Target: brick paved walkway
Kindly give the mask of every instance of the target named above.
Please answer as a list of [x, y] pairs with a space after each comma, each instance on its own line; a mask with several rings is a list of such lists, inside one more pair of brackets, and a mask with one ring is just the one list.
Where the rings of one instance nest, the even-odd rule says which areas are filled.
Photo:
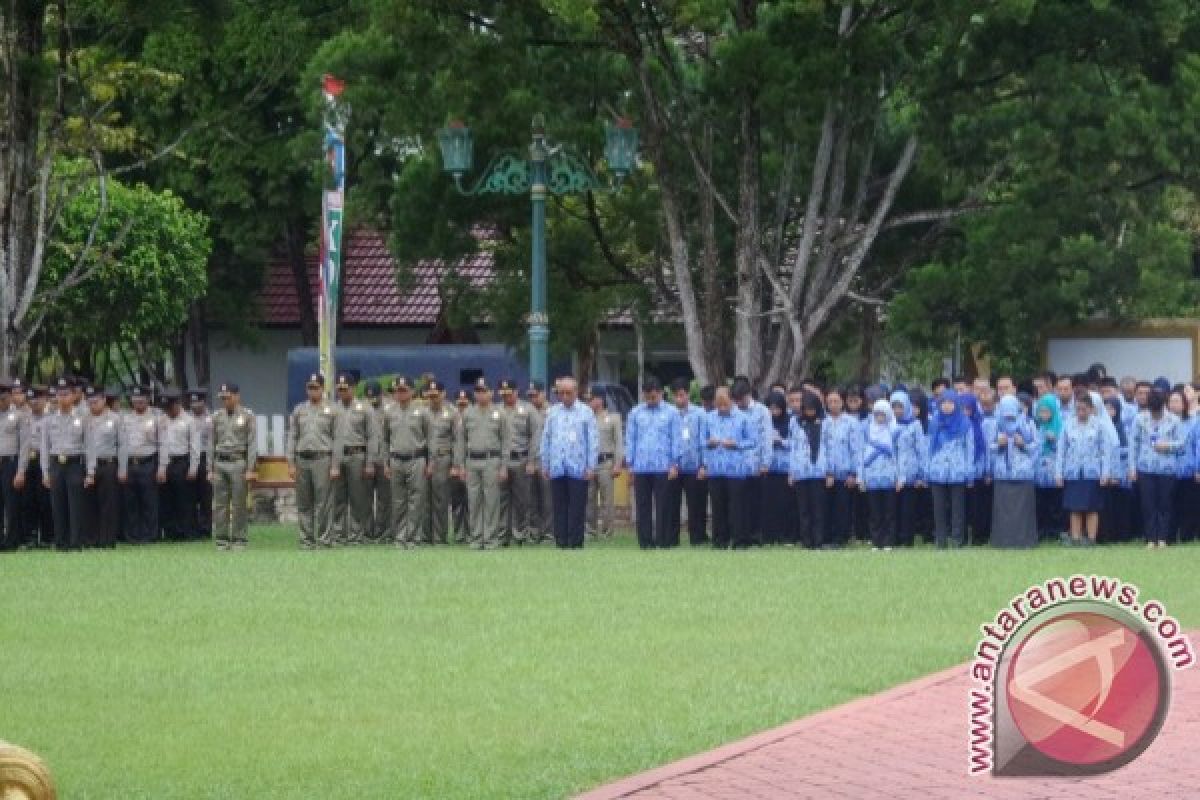
[[[970, 682], [964, 665], [813, 715], [707, 752], [603, 786], [584, 795], [582, 800], [610, 800], [629, 797], [680, 800], [766, 800], [770, 798], [929, 798], [1043, 798], [1148, 799], [1200, 796], [1200, 667], [1174, 673], [1172, 702], [1162, 731], [1146, 752], [1130, 764], [1104, 776], [1048, 779], [973, 777], [967, 776], [967, 698]], [[1193, 645], [1200, 644], [1200, 634], [1191, 633]]]

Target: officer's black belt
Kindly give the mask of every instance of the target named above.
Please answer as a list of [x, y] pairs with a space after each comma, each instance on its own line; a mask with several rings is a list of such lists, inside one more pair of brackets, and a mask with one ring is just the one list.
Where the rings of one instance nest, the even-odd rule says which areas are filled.
[[118, 461], [117, 457], [97, 457], [96, 460], [97, 465], [105, 466], [112, 465], [116, 465]]
[[497, 458], [501, 456], [501, 451], [497, 450], [490, 450], [488, 451], [469, 451], [468, 457], [472, 459], [476, 459]]
[[614, 459], [615, 454], [611, 453], [601, 453], [598, 457], [598, 463], [605, 463]]
[[40, 456], [39, 451], [34, 450], [29, 453], [29, 461], [37, 461]]
[[175, 461], [183, 459], [185, 460], [190, 458], [190, 455], [185, 453], [186, 454], [175, 454], [169, 455], [169, 461]]
[[139, 465], [157, 460], [157, 455], [145, 455], [141, 456], [129, 456], [128, 463], [132, 465]]
[[453, 450], [449, 448], [443, 448], [435, 451], [435, 455], [439, 457], [451, 456], [453, 454]]
[[524, 451], [511, 451], [509, 454], [509, 458], [513, 460], [522, 459], [527, 458], [529, 454], [528, 450]]
[[58, 455], [53, 458], [58, 464], [63, 465], [79, 463], [83, 463], [84, 456], [80, 454], [81, 455]]
[[366, 454], [367, 450], [367, 446], [346, 446], [344, 449], [344, 454], [349, 455], [353, 455]]
[[16, 460], [19, 456], [16, 454], [12, 454], [8, 455], [0, 455], [0, 463], [5, 463], [10, 460]]
[[391, 459], [402, 462], [406, 462], [421, 458], [427, 458], [427, 448], [422, 448], [418, 450], [406, 453], [393, 451], [390, 454]]
[[295, 454], [300, 458], [305, 459], [314, 459], [324, 457], [328, 457], [332, 455], [331, 451], [299, 451]]

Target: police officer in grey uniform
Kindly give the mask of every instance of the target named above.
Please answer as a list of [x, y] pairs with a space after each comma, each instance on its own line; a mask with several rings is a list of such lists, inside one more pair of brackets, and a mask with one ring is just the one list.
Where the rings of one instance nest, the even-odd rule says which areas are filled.
[[[451, 513], [453, 523], [455, 544], [466, 544], [470, 539], [470, 518], [465, 478], [464, 474], [459, 470], [452, 468], [451, 473], [451, 489], [450, 493]], [[460, 389], [455, 400], [455, 410], [457, 417], [457, 425], [461, 428], [464, 413], [470, 407], [470, 399], [466, 390]]]
[[28, 447], [30, 439], [30, 425], [29, 414], [13, 406], [11, 402], [12, 385], [0, 383], [0, 502], [3, 512], [0, 518], [0, 550], [16, 550], [22, 540], [20, 490], [24, 484]]
[[427, 470], [429, 477], [429, 500], [430, 518], [428, 544], [447, 544], [450, 523], [451, 495], [451, 474], [454, 464], [454, 450], [457, 439], [459, 416], [457, 411], [447, 406], [444, 401], [445, 386], [435, 378], [427, 382], [424, 397], [430, 418], [430, 458]]
[[126, 474], [126, 453], [121, 444], [121, 419], [107, 405], [105, 393], [97, 387], [89, 387], [84, 393], [90, 412], [86, 420], [85, 440], [86, 446], [86, 474], [84, 484], [86, 495], [85, 523], [89, 547], [114, 548], [120, 525], [121, 492], [120, 477]]
[[129, 395], [132, 408], [122, 416], [121, 438], [126, 447], [127, 467], [123, 482], [125, 489], [124, 494], [126, 537], [131, 544], [148, 544], [159, 537], [159, 484], [165, 483], [167, 468], [166, 434], [163, 418], [149, 407], [150, 391], [141, 386], [132, 388]]
[[394, 402], [385, 411], [383, 429], [384, 446], [388, 453], [388, 475], [391, 481], [393, 538], [397, 547], [408, 549], [416, 547], [426, 539], [428, 523], [428, 474], [426, 470], [431, 430], [431, 419], [427, 410], [412, 402], [412, 386], [406, 377], [398, 376], [392, 383]]
[[191, 515], [190, 538], [202, 540], [210, 538], [212, 530], [213, 488], [208, 476], [211, 470], [210, 452], [212, 448], [213, 420], [207, 405], [207, 389], [192, 389], [188, 393], [188, 400], [193, 427], [199, 442], [199, 461], [196, 471], [192, 496], [194, 503]]
[[209, 480], [213, 486], [213, 531], [217, 550], [242, 550], [247, 544], [247, 500], [249, 483], [255, 479], [257, 463], [256, 421], [252, 411], [241, 405], [238, 384], [228, 382], [221, 384], [219, 393], [223, 408], [212, 415], [212, 438], [207, 460], [210, 467]]
[[166, 481], [162, 486], [160, 494], [160, 517], [162, 530], [166, 539], [174, 541], [182, 541], [193, 538], [195, 495], [195, 482], [201, 459], [201, 440], [192, 415], [183, 413], [181, 393], [177, 390], [168, 390], [163, 393], [166, 410], [163, 421], [167, 459]]
[[365, 400], [354, 398], [354, 381], [349, 373], [341, 372], [336, 381], [339, 440], [342, 444], [339, 465], [341, 479], [336, 482], [333, 489], [334, 537], [338, 544], [360, 545], [373, 525], [372, 510], [372, 487], [376, 471], [375, 456], [379, 448], [379, 429], [378, 418], [373, 408]]
[[[295, 482], [297, 512], [302, 548], [307, 550], [333, 547], [333, 530], [331, 508], [333, 482], [339, 480], [340, 443], [337, 439], [336, 410], [324, 397], [324, 376], [313, 372], [306, 382], [307, 399], [296, 406], [291, 415], [287, 441], [287, 458], [290, 478]], [[335, 460], [335, 449], [339, 454]]]
[[392, 536], [391, 529], [392, 500], [390, 479], [386, 471], [388, 456], [384, 446], [382, 431], [385, 406], [391, 402], [384, 398], [381, 385], [376, 381], [369, 381], [363, 391], [375, 417], [374, 424], [377, 432], [374, 451], [371, 455], [371, 461], [375, 469], [369, 484], [372, 495], [372, 513], [370, 527], [364, 531], [365, 538], [373, 542], [389, 541]]
[[42, 429], [40, 460], [46, 466], [43, 479], [44, 485], [50, 492], [56, 548], [60, 550], [79, 550], [83, 547], [86, 504], [84, 485], [85, 471], [85, 419], [74, 411], [73, 396], [65, 379], [60, 378], [56, 385], [55, 410], [47, 413]]
[[28, 390], [29, 400], [30, 439], [26, 449], [26, 467], [24, 475], [24, 485], [21, 490], [22, 516], [20, 537], [22, 544], [44, 546], [53, 540], [53, 522], [49, 492], [44, 485], [44, 467], [40, 458], [43, 425], [48, 413], [47, 408], [49, 389], [43, 385], [35, 385]]
[[503, 457], [510, 447], [507, 417], [492, 404], [492, 392], [485, 378], [480, 377], [474, 386], [475, 404], [465, 411], [458, 439], [456, 458], [456, 469], [465, 475], [471, 519], [471, 544], [474, 549], [496, 549], [503, 544], [500, 514], [500, 484], [508, 479]]
[[502, 379], [498, 385], [502, 401], [501, 410], [507, 420], [510, 445], [504, 456], [507, 478], [500, 487], [500, 512], [501, 526], [506, 542], [516, 542], [519, 546], [527, 541], [536, 542], [540, 538], [532, 518], [532, 486], [537, 478], [536, 448], [540, 445], [541, 431], [539, 416], [530, 404], [523, 401], [519, 396], [516, 382], [510, 379]]

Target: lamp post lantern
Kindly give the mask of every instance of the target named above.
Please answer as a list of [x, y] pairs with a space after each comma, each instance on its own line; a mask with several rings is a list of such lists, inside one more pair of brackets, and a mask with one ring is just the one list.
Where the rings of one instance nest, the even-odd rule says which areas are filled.
[[582, 158], [559, 145], [551, 146], [546, 140], [543, 115], [537, 113], [533, 119], [528, 159], [512, 153], [503, 153], [494, 157], [474, 184], [468, 188], [463, 183], [463, 177], [473, 166], [473, 145], [470, 130], [462, 121], [453, 120], [437, 134], [444, 172], [452, 175], [459, 193], [470, 196], [491, 193], [514, 195], [528, 193], [531, 201], [531, 301], [528, 325], [530, 378], [544, 383], [548, 377], [549, 318], [547, 312], [547, 286], [545, 240], [546, 199], [548, 193], [559, 195], [592, 191], [617, 191], [634, 168], [638, 143], [637, 131], [628, 120], [623, 118], [606, 127], [605, 158], [614, 179], [606, 181], [599, 177]]

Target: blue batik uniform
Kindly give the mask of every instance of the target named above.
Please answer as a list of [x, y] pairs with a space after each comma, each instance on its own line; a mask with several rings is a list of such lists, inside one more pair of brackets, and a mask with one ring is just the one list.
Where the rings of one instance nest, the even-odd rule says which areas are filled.
[[863, 445], [859, 452], [859, 463], [857, 471], [857, 481], [868, 490], [895, 489], [897, 482], [905, 482], [905, 476], [900, 470], [897, 442], [899, 430], [894, 428], [888, 431], [888, 440], [884, 442], [872, 440], [869, 428], [864, 434]]
[[542, 468], [549, 472], [551, 479], [564, 477], [584, 480], [586, 472], [594, 471], [599, 460], [597, 422], [591, 408], [577, 400], [570, 408], [561, 403], [555, 405], [548, 411], [542, 434], [541, 445], [541, 458]]
[[994, 442], [999, 428], [998, 422], [994, 414], [982, 414], [980, 422], [984, 442], [989, 443], [989, 452], [984, 454], [982, 459], [977, 457], [976, 462], [975, 478], [977, 482], [985, 478], [993, 477], [992, 473], [993, 463], [990, 453], [991, 449], [990, 444]]
[[814, 457], [808, 435], [803, 428], [799, 417], [793, 417], [789, 426], [790, 451], [789, 456], [789, 476], [792, 480], [797, 481], [825, 479], [827, 470], [824, 456], [825, 450], [818, 441], [818, 451]]
[[827, 416], [823, 423], [821, 449], [824, 454], [827, 475], [841, 481], [857, 474], [858, 456], [862, 438], [862, 428], [860, 419], [844, 413], [839, 416]]
[[895, 435], [898, 463], [898, 472], [903, 478], [905, 485], [911, 487], [923, 479], [922, 463], [924, 456], [925, 436], [919, 421], [913, 420], [907, 423], [898, 422]]
[[769, 409], [763, 404], [751, 399], [750, 405], [742, 412], [747, 415], [754, 436], [755, 444], [752, 455], [753, 461], [753, 471], [757, 472], [764, 467], [769, 467], [773, 459], [773, 446], [774, 430]]
[[[708, 478], [745, 478], [755, 474], [758, 461], [758, 438], [755, 426], [747, 413], [735, 408], [725, 415], [715, 410], [707, 413], [705, 419], [704, 440], [706, 444], [704, 452], [704, 467]], [[736, 449], [728, 449], [723, 446], [707, 446], [710, 439], [724, 440], [731, 439], [737, 443]]]
[[769, 472], [776, 474], [788, 474], [790, 466], [791, 443], [790, 439], [791, 431], [791, 421], [789, 421], [788, 436], [782, 438], [772, 424], [769, 440], [772, 444], [771, 459], [769, 466]]
[[[1007, 481], [1030, 482], [1035, 480], [1040, 451], [1040, 443], [1034, 423], [1022, 414], [1017, 420], [1014, 430], [1010, 433], [998, 422], [994, 423], [988, 435], [989, 447], [991, 454], [991, 474], [994, 481]], [[1006, 442], [1003, 446], [999, 444], [999, 436], [1002, 431], [1006, 434]], [[1019, 435], [1024, 443], [1019, 447], [1014, 440]]]
[[[1150, 412], [1146, 411], [1139, 414], [1131, 442], [1131, 458], [1138, 473], [1176, 476], [1178, 472], [1178, 454], [1183, 450], [1186, 443], [1179, 418], [1169, 412], [1164, 411], [1160, 419], [1154, 420]], [[1160, 442], [1166, 442], [1169, 448], [1167, 453], [1161, 453], [1154, 449], [1154, 445]]]
[[1196, 428], [1196, 417], [1187, 419], [1180, 419], [1180, 440], [1182, 446], [1176, 456], [1176, 474], [1179, 479], [1190, 480], [1194, 471], [1190, 457], [1190, 444]]
[[701, 407], [690, 404], [683, 412], [676, 411], [680, 417], [676, 447], [675, 460], [682, 475], [694, 475], [703, 463], [705, 412]]
[[1127, 438], [1126, 444], [1122, 446], [1119, 441], [1114, 444], [1110, 443], [1110, 456], [1109, 463], [1110, 473], [1107, 477], [1111, 480], [1116, 480], [1121, 488], [1131, 488], [1132, 484], [1129, 479], [1130, 459], [1130, 449]]
[[1193, 424], [1191, 430], [1186, 447], [1185, 454], [1185, 458], [1190, 472], [1192, 476], [1200, 473], [1200, 424]]
[[963, 434], [952, 438], [935, 450], [931, 441], [930, 449], [925, 472], [929, 483], [951, 485], [972, 483], [976, 473], [974, 439], [969, 426]]
[[1039, 488], [1053, 488], [1057, 487], [1056, 463], [1060, 437], [1056, 436], [1051, 440], [1047, 440], [1047, 435], [1054, 433], [1047, 427], [1037, 429], [1037, 440], [1038, 446], [1035, 467], [1035, 485]]
[[640, 404], [631, 411], [626, 426], [626, 460], [632, 473], [637, 474], [667, 473], [675, 463], [681, 416], [675, 408], [662, 401], [653, 407], [645, 403]]
[[1057, 478], [1064, 481], [1084, 480], [1097, 481], [1110, 474], [1111, 444], [1108, 433], [1098, 419], [1093, 416], [1081, 424], [1075, 416], [1063, 421], [1062, 439], [1056, 454], [1055, 470]]

